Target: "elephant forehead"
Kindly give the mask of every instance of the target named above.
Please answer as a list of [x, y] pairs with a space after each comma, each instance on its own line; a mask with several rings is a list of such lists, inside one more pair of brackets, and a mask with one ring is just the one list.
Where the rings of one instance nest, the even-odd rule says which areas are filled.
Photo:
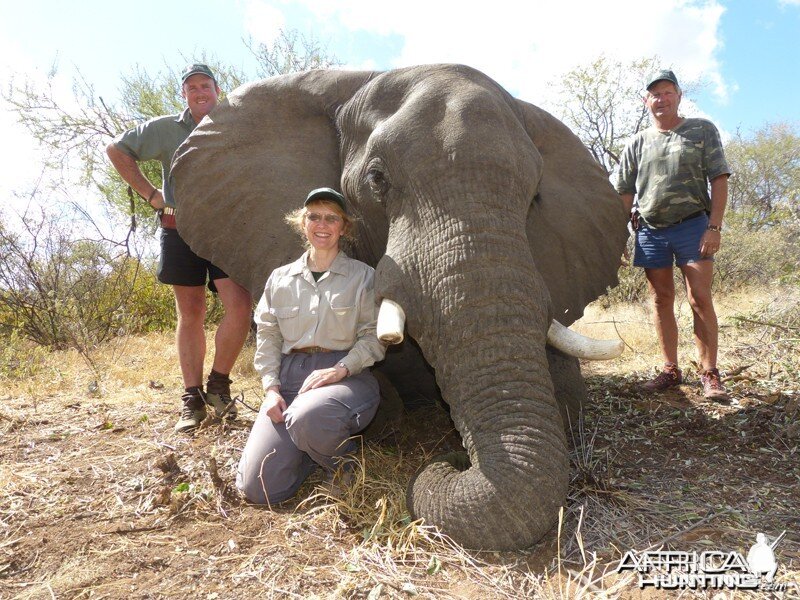
[[387, 72], [374, 79], [364, 86], [340, 112], [340, 123], [344, 129], [372, 131], [389, 117], [400, 114], [409, 119], [420, 119], [426, 123], [446, 121], [455, 126], [466, 124], [473, 126], [486, 121], [496, 121], [500, 118], [519, 121], [519, 116], [514, 114], [514, 100], [498, 85], [488, 77], [472, 69], [460, 70], [457, 65], [423, 68]]
[[344, 163], [387, 152], [401, 160], [420, 154], [428, 156], [492, 157], [495, 162], [538, 163], [538, 154], [529, 137], [512, 98], [488, 77], [471, 69], [462, 71], [450, 66], [425, 71], [413, 70], [414, 78], [405, 70], [385, 73], [371, 81], [339, 112], [337, 125], [341, 134]]

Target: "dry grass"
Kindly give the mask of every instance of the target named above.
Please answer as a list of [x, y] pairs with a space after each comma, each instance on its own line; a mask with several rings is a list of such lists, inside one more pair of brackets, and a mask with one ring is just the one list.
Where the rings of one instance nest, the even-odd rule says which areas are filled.
[[[531, 550], [511, 553], [468, 553], [430, 527], [411, 520], [405, 508], [405, 482], [431, 455], [456, 448], [459, 442], [443, 412], [429, 407], [381, 440], [364, 442], [357, 480], [342, 499], [325, 496], [314, 475], [294, 500], [269, 510], [244, 504], [232, 490], [235, 468], [253, 416], [246, 408], [239, 424], [208, 421], [193, 437], [172, 432], [180, 387], [171, 335], [121, 339], [95, 352], [100, 380], [76, 353], [39, 354], [33, 377], [3, 380], [0, 413], [0, 597], [38, 598], [201, 597], [330, 598], [510, 598], [643, 597], [632, 576], [613, 572], [625, 550], [650, 548], [747, 550], [759, 531], [788, 534], [777, 550], [780, 582], [800, 581], [798, 419], [800, 356], [798, 290], [728, 297], [718, 303], [722, 326], [721, 363], [735, 396], [729, 405], [708, 404], [698, 395], [696, 380], [663, 397], [643, 397], [634, 385], [659, 363], [646, 310], [635, 306], [600, 312], [592, 307], [578, 327], [595, 335], [620, 334], [632, 350], [615, 363], [584, 365], [591, 401], [573, 431], [572, 478], [568, 500], [557, 529]], [[235, 387], [253, 407], [261, 398], [248, 347], [234, 375]], [[681, 312], [682, 358], [687, 365], [692, 357], [685, 303]], [[682, 597], [716, 597], [712, 592], [693, 591]]]

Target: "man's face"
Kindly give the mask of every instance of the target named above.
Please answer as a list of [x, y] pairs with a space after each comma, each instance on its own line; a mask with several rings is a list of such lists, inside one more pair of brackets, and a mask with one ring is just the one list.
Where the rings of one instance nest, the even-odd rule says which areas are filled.
[[187, 78], [182, 85], [182, 95], [186, 100], [195, 121], [198, 121], [212, 110], [218, 101], [220, 89], [211, 78], [201, 73], [197, 73]]
[[678, 118], [678, 109], [681, 98], [681, 94], [677, 92], [675, 85], [671, 82], [666, 80], [661, 80], [652, 85], [648, 91], [645, 98], [645, 102], [652, 115], [659, 120], [670, 119]]

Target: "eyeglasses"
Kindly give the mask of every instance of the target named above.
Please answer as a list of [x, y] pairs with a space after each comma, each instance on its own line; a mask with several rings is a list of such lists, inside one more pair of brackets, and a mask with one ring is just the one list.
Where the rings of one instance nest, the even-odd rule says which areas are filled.
[[324, 220], [325, 224], [333, 225], [342, 222], [342, 217], [336, 214], [328, 213], [323, 215], [318, 213], [307, 213], [306, 216], [307, 220], [311, 222], [318, 222]]

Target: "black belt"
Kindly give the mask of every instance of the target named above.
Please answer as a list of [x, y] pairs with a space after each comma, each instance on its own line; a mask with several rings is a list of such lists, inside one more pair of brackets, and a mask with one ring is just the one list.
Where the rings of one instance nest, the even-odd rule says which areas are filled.
[[701, 210], [696, 212], [695, 212], [673, 223], [672, 224], [672, 225], [676, 225], [681, 223], [698, 217], [704, 214], [706, 214], [706, 210]]

